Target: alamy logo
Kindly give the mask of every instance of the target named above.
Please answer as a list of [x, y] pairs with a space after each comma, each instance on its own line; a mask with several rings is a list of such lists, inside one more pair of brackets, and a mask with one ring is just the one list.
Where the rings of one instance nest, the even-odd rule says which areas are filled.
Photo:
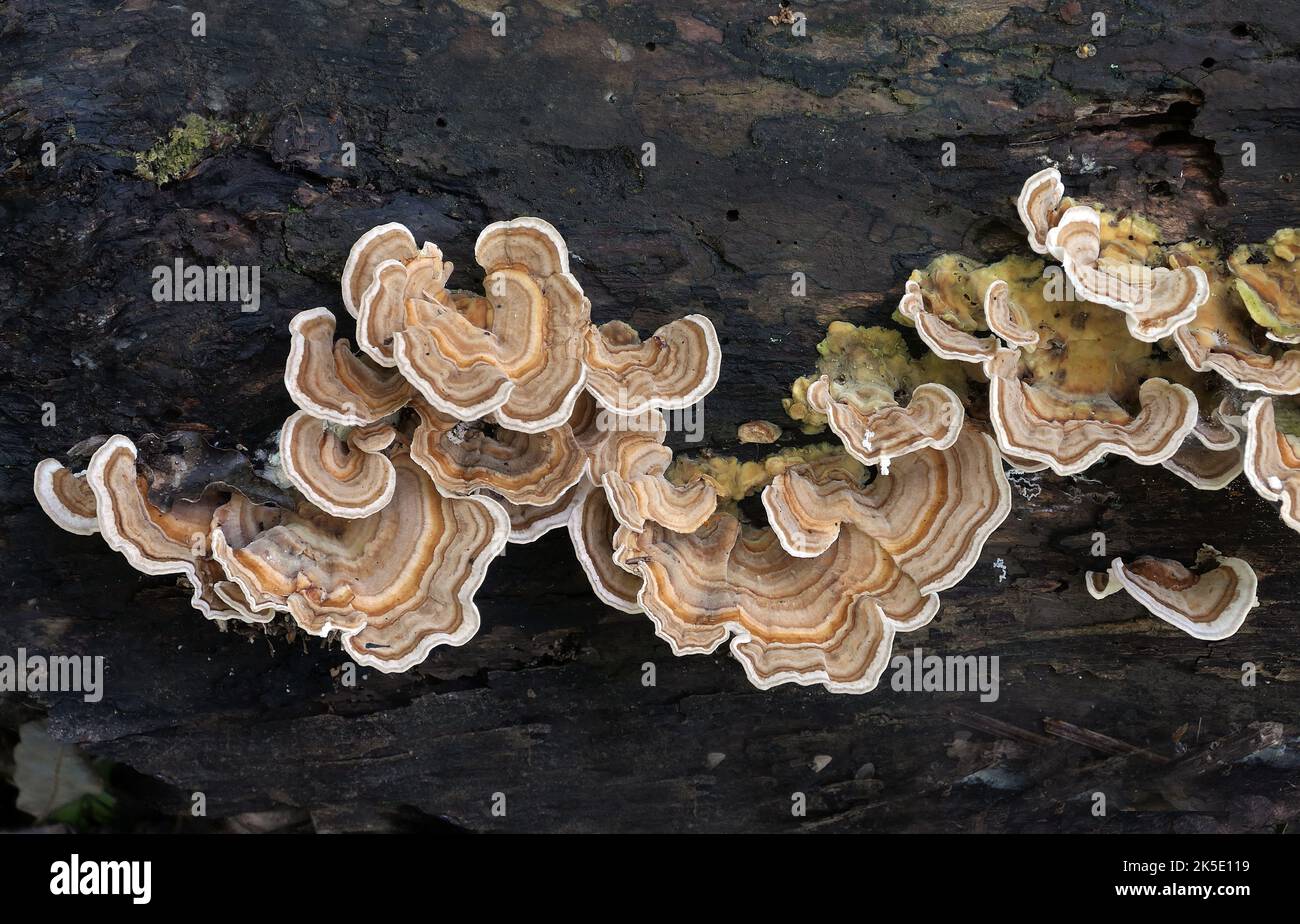
[[194, 302], [198, 303], [239, 302], [243, 313], [258, 312], [260, 305], [260, 266], [222, 265], [213, 266], [185, 265], [181, 258], [176, 258], [172, 265], [158, 265], [153, 268], [153, 297], [156, 302]]
[[82, 692], [84, 702], [93, 703], [102, 700], [104, 658], [100, 656], [58, 656], [28, 655], [26, 648], [18, 648], [16, 656], [0, 655], [0, 693], [53, 692]]
[[[663, 411], [649, 410], [634, 414], [623, 414], [603, 408], [599, 412], [596, 419], [596, 428], [602, 432], [642, 431], [651, 433], [658, 428], [661, 419], [669, 432], [679, 432], [684, 434], [684, 443], [697, 443], [702, 441], [704, 434], [703, 401], [682, 408]], [[619, 406], [628, 407], [633, 403], [624, 392], [621, 396]]]
[[50, 892], [55, 895], [130, 895], [134, 904], [140, 905], [149, 903], [151, 899], [151, 861], [103, 861], [81, 860], [78, 854], [72, 854], [68, 861], [57, 861], [51, 865]]
[[890, 682], [893, 690], [903, 692], [980, 692], [980, 702], [997, 701], [999, 693], [999, 656], [950, 656], [924, 655], [922, 649], [916, 647], [910, 655], [895, 655], [889, 665], [895, 670]]

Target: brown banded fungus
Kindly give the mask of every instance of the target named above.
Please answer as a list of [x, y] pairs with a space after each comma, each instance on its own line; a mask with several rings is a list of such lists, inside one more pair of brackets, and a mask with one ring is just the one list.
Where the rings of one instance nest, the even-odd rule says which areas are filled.
[[596, 597], [609, 606], [627, 613], [641, 613], [642, 609], [638, 599], [641, 583], [638, 576], [620, 567], [614, 560], [614, 539], [620, 526], [608, 502], [605, 492], [584, 482], [578, 490], [578, 499], [567, 526], [576, 557], [585, 574]]
[[208, 534], [212, 516], [229, 495], [209, 490], [197, 501], [178, 500], [167, 511], [155, 506], [148, 498], [147, 478], [138, 471], [136, 446], [126, 436], [113, 435], [92, 455], [85, 477], [94, 496], [99, 530], [109, 547], [121, 553], [135, 570], [151, 575], [180, 574], [192, 587], [191, 605], [209, 618], [266, 621], [270, 616], [258, 615], [239, 594], [218, 595], [214, 588], [226, 578], [210, 554]]
[[740, 442], [746, 444], [769, 444], [777, 442], [781, 436], [782, 430], [779, 425], [767, 420], [755, 420], [745, 422], [737, 427], [737, 437]]
[[524, 433], [497, 426], [491, 420], [468, 422], [444, 415], [421, 402], [414, 405], [419, 421], [411, 439], [411, 455], [445, 492], [463, 494], [485, 490], [512, 503], [542, 506], [553, 504], [583, 477], [588, 461], [567, 423], [542, 432]]
[[[1197, 265], [1209, 279], [1209, 296], [1191, 321], [1174, 332], [1173, 339], [1186, 362], [1196, 371], [1214, 371], [1239, 388], [1271, 394], [1300, 394], [1300, 349], [1288, 349], [1276, 340], [1277, 313], [1262, 311], [1251, 287], [1242, 279], [1234, 276], [1215, 248], [1207, 245], [1184, 244], [1174, 248], [1169, 257], [1172, 265]], [[1237, 267], [1251, 276], [1260, 268], [1238, 258]]]
[[369, 360], [353, 354], [347, 340], [334, 341], [335, 317], [327, 308], [316, 308], [298, 313], [290, 323], [291, 347], [284, 375], [285, 386], [295, 404], [314, 417], [344, 426], [365, 426], [376, 422], [403, 408], [415, 393], [401, 375], [376, 368]]
[[817, 478], [836, 477], [859, 483], [867, 479], [867, 467], [847, 452], [841, 443], [822, 443], [785, 448], [758, 460], [746, 460], [709, 453], [675, 458], [665, 477], [674, 484], [688, 484], [701, 480], [711, 485], [716, 493], [719, 506], [735, 515], [739, 502], [762, 491], [778, 475], [796, 466]]
[[451, 497], [441, 492], [423, 469], [402, 451], [391, 459], [397, 478], [392, 503], [365, 519], [338, 519], [303, 506], [297, 511], [262, 509], [259, 529], [247, 529], [249, 502], [239, 495], [215, 514], [212, 529], [212, 551], [230, 578], [256, 606], [289, 612], [300, 627], [317, 636], [339, 631], [348, 654], [358, 662], [388, 672], [405, 670], [422, 661], [435, 645], [462, 645], [478, 631], [480, 617], [473, 599], [490, 563], [502, 550], [510, 533], [510, 521], [499, 504], [484, 496]]
[[[1041, 261], [1012, 256], [988, 266], [952, 257], [938, 259], [924, 272], [916, 272], [900, 306], [900, 315], [917, 322], [917, 332], [937, 354], [960, 356], [980, 364], [989, 382], [989, 415], [1001, 449], [1010, 457], [1046, 464], [1060, 475], [1081, 472], [1110, 452], [1147, 464], [1161, 463], [1177, 453], [1196, 425], [1199, 406], [1193, 391], [1159, 376], [1161, 355], [1157, 347], [1130, 337], [1121, 316], [1092, 303], [1065, 298]], [[978, 338], [974, 332], [995, 328], [1000, 333]]]
[[34, 479], [34, 491], [39, 504], [47, 515], [64, 530], [79, 535], [91, 535], [99, 531], [95, 498], [84, 473], [74, 473], [54, 459], [43, 459], [36, 467]]
[[[616, 561], [643, 578], [639, 601], [675, 654], [709, 653], [727, 640], [753, 685], [765, 689], [782, 683], [821, 684], [831, 691], [859, 693], [874, 689], [887, 663], [894, 633], [923, 627], [939, 608], [936, 590], [952, 585], [969, 570], [985, 540], [1009, 512], [1009, 490], [993, 441], [971, 431], [946, 450], [920, 449], [897, 460], [894, 471], [864, 487], [844, 466], [758, 465], [769, 476], [763, 499], [774, 528], [763, 528], [724, 507], [693, 533], [678, 533], [653, 523], [638, 533], [622, 527], [616, 535]], [[758, 486], [736, 465], [735, 493], [751, 492]], [[727, 466], [714, 462], [709, 466], [721, 473]]]
[[497, 501], [506, 511], [510, 524], [509, 543], [514, 544], [529, 544], [552, 530], [566, 527], [584, 494], [592, 486], [584, 479], [567, 490], [556, 501], [543, 505], [515, 504], [487, 491], [483, 493]]
[[718, 493], [706, 480], [700, 479], [681, 484], [671, 482], [664, 476], [673, 461], [673, 451], [652, 433], [641, 432], [629, 438], [619, 440], [601, 480], [612, 511], [618, 522], [631, 531], [640, 531], [652, 522], [672, 531], [690, 533], [700, 527], [716, 510]]
[[619, 320], [587, 328], [585, 354], [588, 389], [603, 406], [623, 415], [635, 415], [653, 409], [672, 410], [688, 407], [703, 399], [716, 385], [720, 372], [721, 354], [716, 332], [711, 321], [702, 315], [688, 315], [662, 327], [644, 343], [633, 328]]
[[1101, 599], [1123, 590], [1155, 616], [1199, 639], [1220, 640], [1231, 636], [1239, 629], [1250, 610], [1259, 604], [1256, 598], [1257, 578], [1252, 568], [1241, 559], [1223, 556], [1207, 545], [1198, 556], [1196, 571], [1175, 561], [1147, 556], [1139, 557], [1127, 565], [1121, 557], [1114, 557], [1107, 572], [1090, 572], [1086, 577], [1086, 587], [1094, 598]]
[[396, 478], [392, 463], [381, 453], [393, 443], [396, 433], [391, 427], [383, 424], [354, 429], [342, 436], [332, 424], [313, 417], [304, 411], [298, 411], [285, 422], [279, 438], [280, 464], [290, 483], [320, 509], [336, 517], [353, 519], [366, 517], [384, 508], [393, 496]]
[[1253, 402], [1244, 416], [1245, 436], [1244, 468], [1252, 486], [1264, 499], [1279, 502], [1282, 520], [1294, 530], [1300, 531], [1300, 402], [1295, 398], [1274, 398], [1262, 397]]
[[[792, 397], [784, 402], [788, 414], [811, 432], [826, 424], [843, 442], [847, 450], [865, 465], [881, 465], [887, 468], [891, 459], [922, 449], [950, 447], [960, 431], [964, 414], [961, 400], [951, 386], [934, 380], [943, 376], [957, 388], [964, 390], [965, 378], [952, 370], [943, 370], [933, 359], [913, 360], [899, 331], [878, 327], [864, 328], [836, 320], [829, 325], [826, 338], [819, 344], [818, 377], [797, 379], [792, 388]], [[900, 397], [908, 397], [906, 406], [899, 403]]]
[[1136, 339], [1152, 343], [1168, 335], [1195, 315], [1198, 306], [1208, 298], [1208, 281], [1199, 266], [1160, 266], [1163, 253], [1158, 227], [1143, 218], [1074, 202], [1065, 195], [1059, 172], [1049, 167], [1026, 180], [1017, 201], [1017, 208], [1027, 232], [1028, 243], [1037, 254], [1049, 254], [1058, 260], [1081, 301], [1108, 306], [1124, 313], [1130, 333]]
[[1252, 319], [1266, 330], [1268, 338], [1283, 343], [1300, 343], [1300, 261], [1300, 229], [1286, 228], [1278, 231], [1261, 246], [1241, 246], [1234, 251], [1227, 261], [1229, 269], [1237, 279], [1236, 288]]
[[567, 246], [553, 227], [540, 219], [522, 218], [490, 225], [481, 232], [475, 247], [475, 258], [485, 272], [483, 325], [444, 300], [412, 297], [408, 290], [410, 267], [403, 266], [390, 286], [401, 293], [389, 296], [386, 269], [393, 264], [382, 264], [365, 298], [400, 298], [404, 308], [404, 323], [393, 332], [393, 355], [402, 374], [436, 410], [459, 419], [472, 421], [493, 413], [502, 425], [521, 432], [540, 432], [566, 422], [586, 378], [580, 334], [588, 327], [590, 306], [576, 279], [569, 272]]

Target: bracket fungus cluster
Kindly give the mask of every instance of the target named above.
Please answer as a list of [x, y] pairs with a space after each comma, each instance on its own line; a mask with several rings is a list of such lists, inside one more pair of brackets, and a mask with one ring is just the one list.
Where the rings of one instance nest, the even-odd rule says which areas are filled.
[[99, 533], [140, 572], [182, 575], [193, 589], [193, 605], [210, 618], [265, 622], [281, 611], [314, 636], [338, 633], [351, 658], [383, 671], [402, 671], [418, 663], [437, 645], [462, 645], [479, 630], [475, 596], [490, 563], [510, 543], [528, 542], [567, 525], [578, 557], [600, 599], [631, 612], [638, 608], [636, 579], [614, 564], [615, 509], [633, 517], [679, 509], [706, 518], [716, 504], [712, 488], [702, 482], [684, 489], [662, 477], [671, 459], [660, 409], [686, 408], [716, 385], [720, 363], [719, 343], [710, 320], [694, 314], [668, 324], [644, 341], [625, 323], [591, 324], [589, 302], [569, 268], [568, 248], [556, 230], [540, 219], [523, 218], [487, 226], [476, 241], [475, 258], [485, 273], [483, 295], [446, 288], [454, 269], [433, 243], [419, 244], [402, 224], [385, 224], [361, 236], [350, 252], [341, 280], [343, 304], [355, 319], [359, 351], [335, 336], [336, 316], [325, 307], [302, 311], [290, 323], [291, 344], [283, 381], [297, 409], [286, 421], [264, 472], [273, 502], [220, 481], [197, 497], [160, 506], [149, 494], [150, 473], [130, 439], [117, 434], [102, 442], [82, 473], [47, 458], [34, 473], [37, 499], [56, 524], [76, 534]]
[[730, 638], [730, 650], [755, 686], [765, 689], [782, 683], [821, 684], [831, 691], [859, 693], [874, 689], [889, 658], [894, 633], [924, 627], [939, 609], [938, 592], [958, 582], [973, 566], [986, 539], [1010, 511], [1009, 487], [993, 440], [966, 429], [945, 450], [922, 446], [897, 458], [891, 471], [867, 481], [865, 468], [842, 449], [823, 447], [786, 451], [757, 464], [715, 459], [683, 464], [682, 472], [699, 473], [732, 501], [760, 492], [768, 526], [752, 520], [737, 505], [722, 505], [704, 524], [688, 533], [651, 521], [638, 531], [623, 525], [616, 534], [616, 561], [642, 578], [639, 602], [676, 654], [709, 653]]
[[[790, 682], [857, 694], [877, 686], [896, 634], [927, 625], [939, 609], [939, 595], [967, 575], [1010, 508], [1009, 468], [1077, 475], [1111, 454], [1169, 469], [1200, 489], [1219, 490], [1241, 473], [1300, 531], [1300, 237], [1290, 228], [1227, 255], [1203, 242], [1166, 243], [1152, 221], [1068, 198], [1056, 169], [1028, 179], [1016, 203], [1031, 252], [984, 264], [956, 254], [941, 255], [909, 278], [896, 315], [931, 351], [915, 358], [899, 330], [831, 322], [812, 373], [795, 381], [784, 410], [806, 435], [829, 430], [837, 442], [795, 444], [746, 461], [714, 455], [674, 456], [664, 414], [701, 401], [718, 383], [721, 350], [712, 322], [687, 314], [645, 337], [620, 320], [596, 326], [559, 232], [536, 217], [493, 223], [478, 236], [473, 255], [484, 275], [482, 293], [450, 289], [454, 266], [400, 223], [376, 226], [353, 245], [340, 279], [343, 305], [355, 321], [357, 348], [336, 336], [336, 316], [324, 307], [294, 317], [284, 383], [294, 405], [254, 489], [239, 479], [209, 478], [164, 501], [151, 488], [159, 476], [124, 435], [96, 441], [83, 471], [47, 458], [35, 470], [36, 499], [58, 526], [83, 536], [98, 532], [140, 572], [184, 576], [195, 607], [210, 618], [265, 622], [282, 612], [311, 635], [338, 634], [352, 659], [385, 671], [408, 670], [438, 645], [463, 645], [480, 626], [474, 598], [490, 563], [507, 547], [564, 528], [597, 598], [620, 611], [646, 614], [676, 655], [713, 652], [725, 642], [759, 689]], [[1240, 560], [1208, 552], [1193, 569], [1151, 557], [1116, 560], [1086, 583], [1098, 599], [1123, 589], [1158, 617], [1199, 638], [1220, 640], [1236, 630], [1255, 603], [1256, 575]], [[787, 431], [771, 421], [753, 419], [736, 432], [742, 445], [775, 444]]]
[[[956, 254], [941, 255], [909, 279], [897, 313], [938, 357], [975, 366], [987, 381], [987, 419], [1009, 463], [1069, 475], [1081, 473], [1111, 454], [1145, 465], [1161, 465], [1201, 490], [1221, 490], [1244, 471], [1260, 495], [1281, 502], [1283, 520], [1300, 530], [1295, 504], [1300, 492], [1300, 427], [1293, 397], [1300, 392], [1300, 336], [1295, 231], [1283, 228], [1262, 245], [1237, 247], [1226, 259], [1208, 242], [1165, 242], [1159, 226], [1137, 215], [1067, 198], [1058, 170], [1046, 169], [1028, 178], [1016, 202], [1033, 256], [1011, 255], [987, 265]], [[1255, 575], [1242, 560], [1217, 556], [1215, 568], [1194, 573], [1164, 559], [1115, 560], [1107, 573], [1089, 575], [1088, 588], [1099, 598], [1123, 588], [1159, 617], [1199, 638], [1218, 639], [1234, 633], [1254, 603]]]

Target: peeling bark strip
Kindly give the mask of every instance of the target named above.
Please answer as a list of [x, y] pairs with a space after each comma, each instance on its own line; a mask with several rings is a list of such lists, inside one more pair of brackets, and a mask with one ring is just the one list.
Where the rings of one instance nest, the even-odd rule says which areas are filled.
[[[619, 317], [648, 332], [689, 311], [713, 318], [725, 351], [720, 385], [705, 405], [705, 446], [730, 453], [738, 424], [781, 415], [780, 401], [833, 320], [886, 325], [907, 271], [944, 251], [990, 259], [1021, 245], [1012, 202], [1024, 177], [1055, 161], [1078, 195], [1133, 204], [1177, 236], [1256, 242], [1300, 216], [1300, 122], [1294, 106], [1300, 26], [1265, 3], [1113, 10], [1102, 38], [1069, 5], [808, 4], [805, 38], [766, 20], [776, 9], [748, 2], [563, 5], [522, 0], [500, 36], [475, 5], [299, 4], [286, 11], [243, 0], [209, 10], [199, 38], [187, 10], [130, 2], [109, 13], [81, 0], [0, 6], [0, 209], [3, 213], [0, 457], [5, 579], [0, 585], [0, 654], [20, 648], [106, 658], [103, 701], [45, 697], [53, 733], [159, 781], [142, 798], [186, 818], [200, 790], [213, 823], [252, 827], [250, 812], [324, 830], [457, 826], [477, 830], [1275, 830], [1300, 816], [1300, 794], [1271, 734], [1230, 749], [1231, 771], [1163, 782], [1143, 756], [1105, 756], [1065, 740], [1041, 748], [998, 731], [955, 729], [946, 711], [972, 705], [962, 694], [831, 696], [813, 688], [754, 692], [726, 656], [671, 659], [644, 620], [594, 604], [562, 534], [510, 549], [479, 595], [484, 627], [474, 647], [439, 652], [410, 676], [342, 678], [343, 654], [314, 640], [217, 629], [188, 616], [187, 593], [167, 577], [139, 577], [93, 537], [68, 536], [46, 521], [28, 490], [35, 462], [93, 434], [197, 429], [223, 447], [257, 447], [292, 410], [281, 384], [289, 317], [306, 306], [334, 305], [347, 242], [380, 221], [401, 220], [469, 268], [477, 230], [499, 218], [536, 213], [562, 227], [596, 322]], [[1040, 493], [1020, 503], [917, 644], [937, 654], [999, 656], [1002, 694], [987, 717], [1037, 734], [1046, 715], [1170, 758], [1248, 733], [1252, 722], [1293, 722], [1300, 701], [1294, 534], [1241, 482], [1205, 502], [1170, 474], [1115, 461], [1077, 478], [1031, 475]], [[1082, 584], [1094, 532], [1105, 532], [1110, 557], [1153, 552], [1190, 561], [1201, 541], [1252, 560], [1263, 605], [1232, 640], [1202, 643], [1148, 617], [1137, 604], [1093, 607]], [[243, 314], [231, 304], [156, 304], [150, 269], [174, 262], [260, 267], [261, 311]], [[1105, 791], [1109, 815], [1097, 818], [1079, 792]], [[21, 722], [9, 697], [0, 707], [0, 727]], [[794, 791], [807, 794], [807, 816], [789, 814]]]

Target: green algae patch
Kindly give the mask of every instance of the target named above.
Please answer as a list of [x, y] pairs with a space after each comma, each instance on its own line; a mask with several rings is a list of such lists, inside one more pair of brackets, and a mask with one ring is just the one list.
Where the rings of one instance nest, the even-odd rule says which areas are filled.
[[160, 141], [147, 151], [136, 154], [135, 175], [161, 186], [185, 175], [209, 154], [237, 140], [236, 125], [192, 113], [186, 115], [181, 124], [171, 129], [166, 139]]

